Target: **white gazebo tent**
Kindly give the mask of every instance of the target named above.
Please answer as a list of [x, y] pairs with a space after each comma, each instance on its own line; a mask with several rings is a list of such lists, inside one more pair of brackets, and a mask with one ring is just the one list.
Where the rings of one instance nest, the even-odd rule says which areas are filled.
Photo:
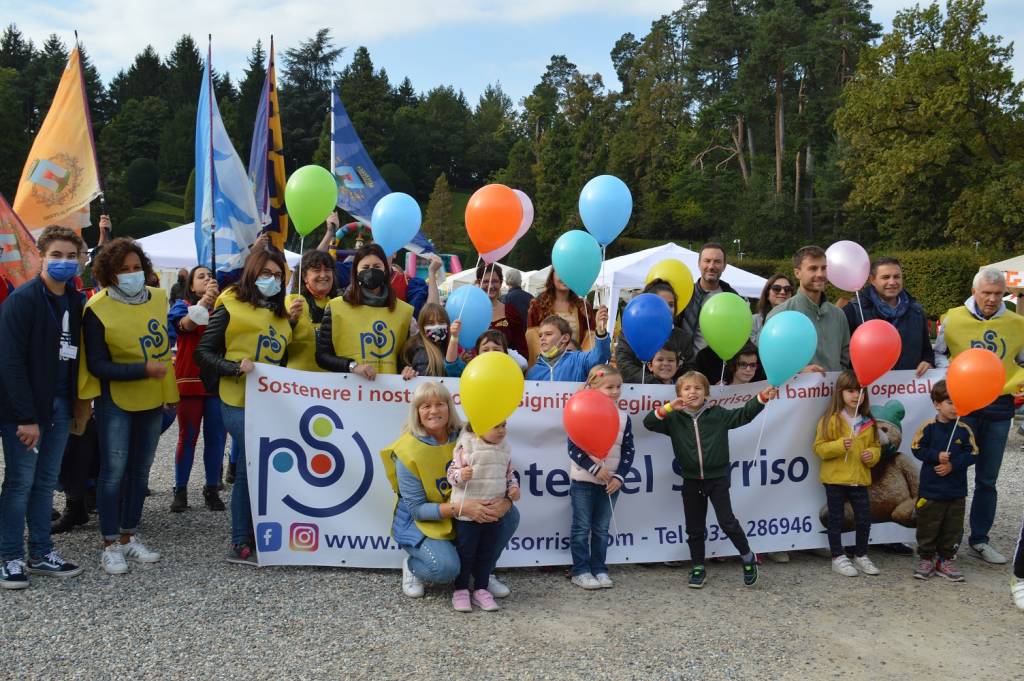
[[1018, 314], [1024, 314], [1024, 310], [1020, 308], [1020, 297], [1024, 292], [1024, 255], [1020, 255], [1012, 258], [984, 266], [987, 268], [994, 268], [1003, 272], [1006, 279], [1007, 288], [1010, 290], [1010, 295], [1006, 296], [1006, 300], [1016, 300]]

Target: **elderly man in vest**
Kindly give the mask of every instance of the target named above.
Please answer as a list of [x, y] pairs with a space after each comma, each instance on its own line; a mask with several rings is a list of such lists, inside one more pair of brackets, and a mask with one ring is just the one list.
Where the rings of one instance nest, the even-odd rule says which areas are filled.
[[963, 421], [972, 428], [980, 451], [976, 465], [974, 494], [970, 512], [970, 535], [968, 540], [971, 554], [993, 564], [1004, 564], [1008, 560], [989, 544], [989, 532], [993, 523], [997, 504], [996, 484], [1014, 412], [1014, 395], [1024, 390], [1024, 317], [1008, 312], [1002, 300], [1006, 293], [1005, 276], [998, 269], [986, 268], [978, 272], [974, 279], [971, 297], [962, 306], [947, 311], [935, 348], [938, 366], [949, 366], [944, 354], [954, 358], [964, 350], [981, 347], [991, 350], [1002, 360], [1007, 379], [1001, 395], [991, 404], [964, 417]]

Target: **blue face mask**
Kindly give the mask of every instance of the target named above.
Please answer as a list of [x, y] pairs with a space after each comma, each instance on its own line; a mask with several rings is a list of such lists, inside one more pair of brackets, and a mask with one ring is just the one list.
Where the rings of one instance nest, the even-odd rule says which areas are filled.
[[258, 277], [254, 283], [262, 295], [267, 298], [273, 297], [279, 293], [281, 289], [281, 282], [276, 277], [269, 276], [265, 277]]
[[46, 269], [48, 276], [58, 282], [62, 283], [66, 282], [78, 274], [79, 262], [76, 260], [64, 260], [48, 259], [46, 265]]
[[126, 296], [134, 296], [139, 294], [143, 289], [145, 285], [145, 271], [137, 271], [139, 272], [123, 273], [117, 275], [118, 282], [117, 286]]

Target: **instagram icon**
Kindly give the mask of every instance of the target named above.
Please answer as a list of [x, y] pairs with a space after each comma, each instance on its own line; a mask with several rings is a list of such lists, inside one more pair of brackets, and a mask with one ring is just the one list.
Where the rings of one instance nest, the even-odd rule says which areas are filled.
[[290, 550], [298, 552], [313, 552], [317, 550], [319, 542], [319, 533], [318, 526], [314, 524], [304, 523], [293, 523], [290, 527], [289, 539], [290, 541]]

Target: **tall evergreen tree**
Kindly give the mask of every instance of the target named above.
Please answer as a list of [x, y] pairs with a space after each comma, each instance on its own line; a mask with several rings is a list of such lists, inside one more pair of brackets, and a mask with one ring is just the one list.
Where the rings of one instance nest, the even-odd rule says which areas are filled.
[[258, 39], [249, 56], [243, 78], [239, 85], [239, 93], [237, 115], [237, 125], [240, 137], [237, 150], [244, 162], [248, 162], [250, 154], [253, 129], [259, 104], [263, 86], [267, 73], [267, 53]]
[[376, 72], [367, 48], [361, 46], [354, 51], [352, 61], [341, 72], [337, 85], [342, 102], [370, 157], [379, 165], [387, 161], [386, 153], [391, 132], [396, 100], [387, 75], [383, 69]]
[[283, 56], [281, 92], [282, 121], [285, 155], [289, 166], [296, 167], [309, 163], [318, 146], [324, 115], [329, 109], [329, 99], [330, 89], [336, 77], [334, 66], [344, 49], [334, 47], [329, 28], [322, 28], [311, 38], [301, 43], [299, 47], [286, 49]]

